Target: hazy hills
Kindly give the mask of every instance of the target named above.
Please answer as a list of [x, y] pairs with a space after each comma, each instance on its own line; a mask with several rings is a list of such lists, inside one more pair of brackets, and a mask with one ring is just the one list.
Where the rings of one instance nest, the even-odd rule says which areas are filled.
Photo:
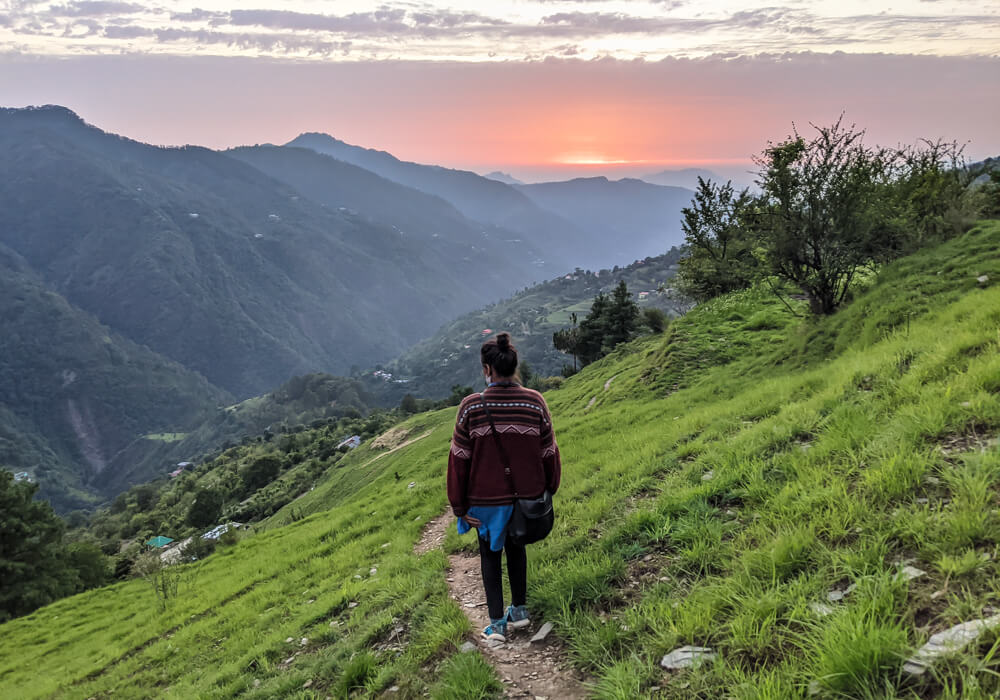
[[[195, 425], [211, 416], [218, 405], [231, 398], [197, 374], [110, 331], [91, 316], [48, 289], [0, 245], [0, 317], [3, 323], [0, 345], [0, 464], [29, 472], [40, 483], [41, 493], [62, 511], [94, 502], [94, 491], [104, 492], [126, 465], [121, 458], [123, 452], [138, 436]], [[142, 480], [153, 477], [148, 470], [135, 475]]]
[[[468, 172], [404, 162], [386, 153], [351, 146], [326, 135], [304, 134], [287, 147], [257, 146], [218, 152], [199, 147], [163, 148], [136, 142], [88, 125], [67, 108], [0, 109], [0, 258], [6, 293], [0, 297], [0, 318], [5, 319], [0, 384], [0, 466], [41, 476], [43, 493], [63, 508], [151, 477], [216, 436], [239, 434], [240, 424], [197, 430], [222, 404], [263, 394], [295, 376], [317, 371], [343, 374], [389, 361], [458, 316], [578, 266], [598, 268], [664, 251], [674, 240], [669, 233], [683, 204], [672, 190], [634, 181], [600, 180], [516, 187]], [[171, 435], [169, 440], [145, 439], [147, 434]]]
[[320, 369], [344, 374], [351, 365], [387, 359], [454, 315], [535, 279], [535, 269], [500, 265], [500, 275], [508, 284], [498, 289], [483, 285], [480, 273], [457, 264], [456, 257], [472, 258], [470, 246], [440, 250], [410, 238], [388, 223], [323, 206], [239, 160], [203, 148], [161, 149], [133, 142], [92, 129], [66, 110], [3, 112], [0, 136], [0, 240], [22, 256], [48, 285], [119, 332], [205, 375], [209, 380], [241, 397], [262, 393], [294, 375]]
[[[307, 148], [359, 166], [396, 182], [444, 198], [471, 219], [496, 225], [519, 234], [521, 242], [530, 242], [538, 248], [547, 261], [561, 263], [566, 270], [578, 266], [596, 268], [628, 263], [638, 258], [660, 253], [678, 242], [680, 209], [691, 201], [692, 191], [650, 190], [652, 185], [636, 180], [609, 181], [604, 177], [538, 185], [514, 185], [470, 172], [402, 161], [387, 152], [351, 145], [325, 134], [301, 134], [287, 145]], [[643, 242], [632, 246], [632, 239], [637, 237]]]
[[519, 190], [541, 206], [572, 222], [575, 226], [589, 233], [591, 237], [611, 244], [611, 249], [602, 250], [603, 266], [626, 263], [645, 257], [652, 251], [661, 251], [668, 247], [682, 244], [684, 239], [680, 223], [680, 210], [689, 204], [693, 193], [688, 189], [655, 185], [635, 179], [608, 180], [606, 176], [518, 186]]

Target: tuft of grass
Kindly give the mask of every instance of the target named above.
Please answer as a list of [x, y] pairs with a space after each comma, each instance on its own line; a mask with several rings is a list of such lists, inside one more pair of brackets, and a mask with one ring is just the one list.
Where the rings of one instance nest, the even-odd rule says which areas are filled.
[[494, 670], [477, 651], [457, 654], [445, 661], [440, 670], [441, 679], [431, 688], [430, 694], [433, 700], [487, 700], [502, 696], [503, 686]]

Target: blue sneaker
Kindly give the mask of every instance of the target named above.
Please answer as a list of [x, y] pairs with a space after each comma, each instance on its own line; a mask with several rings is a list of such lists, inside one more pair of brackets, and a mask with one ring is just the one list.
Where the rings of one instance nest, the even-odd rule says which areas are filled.
[[530, 625], [530, 616], [527, 610], [526, 606], [517, 606], [511, 605], [508, 608], [504, 619], [510, 627], [517, 629]]
[[482, 636], [486, 641], [506, 642], [507, 625], [506, 618], [502, 618], [497, 620], [491, 620], [491, 624], [486, 627], [482, 632]]

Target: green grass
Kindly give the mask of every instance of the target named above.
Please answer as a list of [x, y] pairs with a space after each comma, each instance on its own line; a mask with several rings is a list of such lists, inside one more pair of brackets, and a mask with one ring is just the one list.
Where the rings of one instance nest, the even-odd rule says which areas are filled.
[[[991, 613], [1000, 596], [1000, 453], [995, 442], [1000, 424], [1000, 223], [989, 221], [961, 238], [903, 260], [885, 270], [840, 313], [814, 322], [794, 317], [770, 293], [751, 291], [707, 305], [676, 321], [667, 335], [643, 339], [593, 364], [548, 395], [565, 468], [554, 532], [529, 552], [529, 605], [537, 617], [553, 621], [576, 666], [591, 676], [598, 698], [806, 698], [861, 698], [995, 697], [1000, 691], [994, 634], [917, 680], [901, 674], [902, 661], [936, 631]], [[446, 591], [444, 553], [412, 554], [423, 524], [444, 509], [444, 468], [454, 413], [452, 409], [412, 418], [409, 436], [427, 436], [386, 455], [362, 445], [329, 471], [323, 482], [236, 546], [187, 569], [181, 596], [159, 613], [146, 583], [128, 582], [58, 602], [0, 628], [0, 695], [15, 697], [273, 697], [380, 696], [396, 685], [399, 697], [490, 697], [500, 686], [478, 655], [455, 655], [468, 623]], [[662, 655], [683, 644], [713, 647], [718, 658], [689, 671], [666, 673], [657, 666]], [[816, 610], [831, 590], [850, 590], [828, 615]], [[908, 582], [898, 572], [907, 563], [927, 573]], [[452, 550], [468, 545], [451, 532], [444, 545]]]

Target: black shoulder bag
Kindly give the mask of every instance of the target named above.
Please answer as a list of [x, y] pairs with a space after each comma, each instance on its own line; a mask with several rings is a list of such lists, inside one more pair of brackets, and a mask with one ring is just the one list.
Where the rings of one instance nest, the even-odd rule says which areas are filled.
[[504, 467], [504, 472], [514, 499], [512, 514], [507, 527], [507, 536], [514, 544], [527, 545], [544, 539], [551, 531], [554, 521], [554, 514], [551, 495], [547, 489], [538, 498], [519, 498], [512, 476], [509, 459], [499, 436], [491, 413], [488, 407], [485, 391], [481, 395], [485, 412], [490, 424], [492, 433]]

